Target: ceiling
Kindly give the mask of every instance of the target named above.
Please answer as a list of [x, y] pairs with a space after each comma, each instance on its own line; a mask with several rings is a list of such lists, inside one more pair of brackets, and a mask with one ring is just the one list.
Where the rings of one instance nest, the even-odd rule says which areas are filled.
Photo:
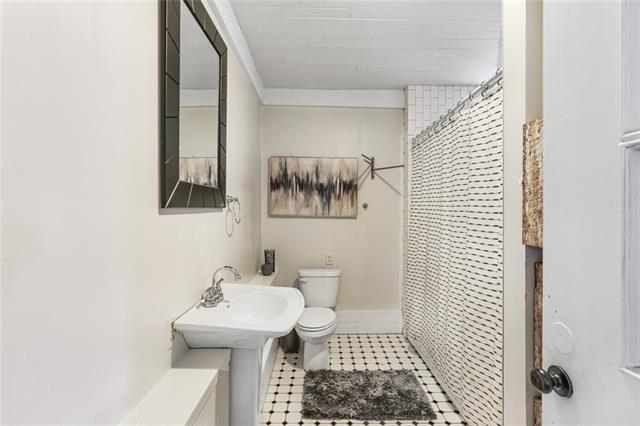
[[400, 89], [409, 84], [468, 84], [479, 83], [492, 75], [497, 68], [501, 25], [501, 0], [450, 0], [446, 1], [416, 0], [231, 0], [231, 4], [258, 71], [266, 88], [318, 89]]

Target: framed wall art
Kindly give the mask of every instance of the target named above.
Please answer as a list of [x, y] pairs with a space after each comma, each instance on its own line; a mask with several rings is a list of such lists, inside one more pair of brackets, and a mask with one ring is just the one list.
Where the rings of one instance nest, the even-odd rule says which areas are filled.
[[269, 190], [268, 210], [270, 216], [298, 217], [328, 217], [353, 218], [357, 217], [358, 163], [358, 158], [339, 158], [293, 157], [280, 156], [269, 158]]

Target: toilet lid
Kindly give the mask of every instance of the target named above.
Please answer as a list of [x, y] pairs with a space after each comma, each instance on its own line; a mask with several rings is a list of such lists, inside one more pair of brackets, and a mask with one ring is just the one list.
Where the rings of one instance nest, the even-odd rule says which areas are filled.
[[341, 277], [341, 269], [313, 268], [309, 268], [305, 269], [298, 269], [298, 277]]
[[315, 329], [323, 329], [332, 326], [336, 320], [336, 314], [332, 309], [326, 308], [310, 307], [304, 309], [301, 317], [298, 322], [298, 326], [304, 329], [310, 330]]

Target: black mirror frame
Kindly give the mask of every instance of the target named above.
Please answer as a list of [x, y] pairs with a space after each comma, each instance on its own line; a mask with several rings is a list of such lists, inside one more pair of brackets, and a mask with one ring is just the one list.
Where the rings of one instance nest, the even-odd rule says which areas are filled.
[[[226, 154], [227, 92], [227, 47], [208, 14], [201, 0], [160, 0], [159, 5], [159, 108], [159, 157], [160, 171], [159, 200], [160, 208], [224, 208], [226, 204]], [[212, 45], [220, 57], [218, 120], [218, 187], [215, 188], [179, 181], [179, 117], [180, 95], [179, 87], [180, 77], [180, 1], [185, 3]]]

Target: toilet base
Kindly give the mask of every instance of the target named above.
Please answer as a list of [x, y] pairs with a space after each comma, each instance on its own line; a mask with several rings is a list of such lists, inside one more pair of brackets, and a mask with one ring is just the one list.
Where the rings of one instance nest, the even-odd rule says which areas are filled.
[[308, 371], [325, 369], [329, 369], [329, 347], [328, 340], [315, 343], [305, 341], [303, 345], [303, 366], [304, 370]]

